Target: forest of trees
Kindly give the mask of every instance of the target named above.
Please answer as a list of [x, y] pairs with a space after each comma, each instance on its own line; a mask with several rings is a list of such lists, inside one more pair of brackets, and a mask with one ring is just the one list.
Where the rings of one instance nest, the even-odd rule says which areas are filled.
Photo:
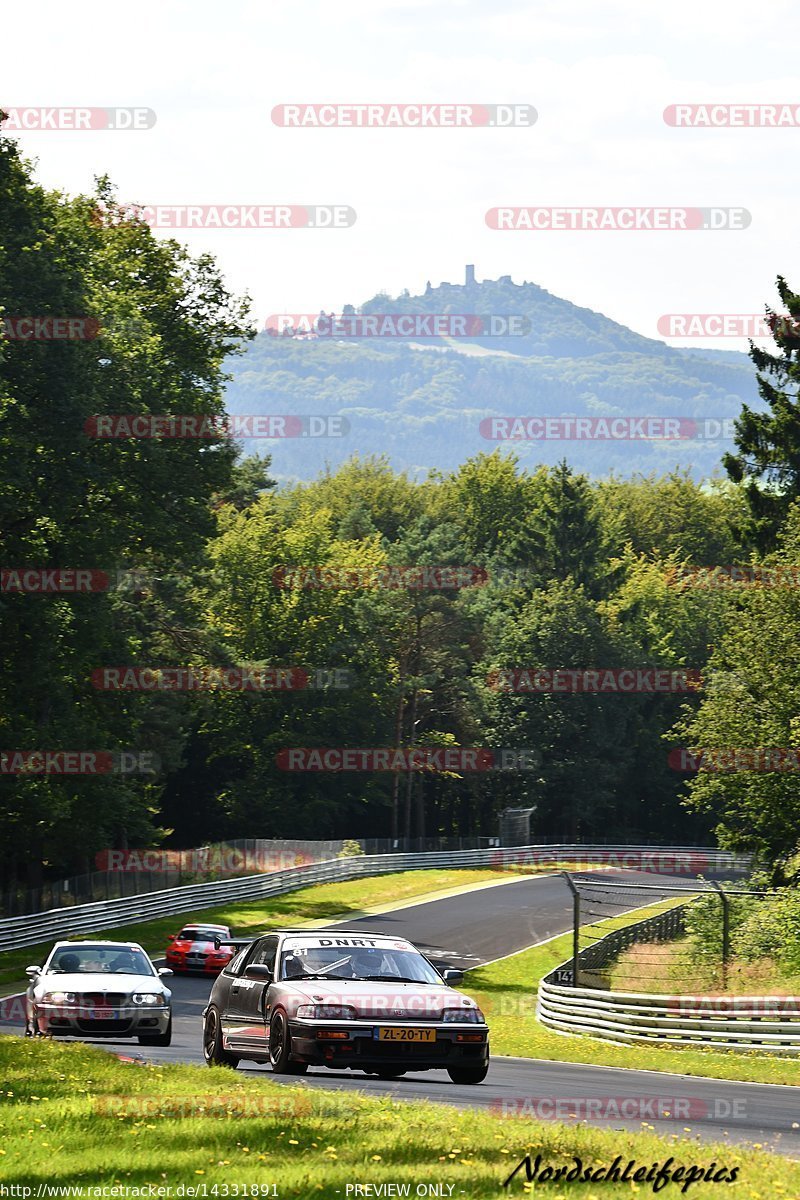
[[[532, 805], [535, 834], [691, 843], [710, 838], [775, 858], [795, 847], [800, 813], [800, 771], [680, 772], [668, 760], [675, 747], [800, 747], [800, 684], [795, 667], [800, 631], [800, 424], [794, 397], [800, 339], [782, 328], [774, 357], [754, 351], [763, 405], [743, 412], [727, 478], [700, 484], [686, 472], [592, 480], [565, 462], [526, 470], [507, 450], [475, 455], [455, 469], [412, 480], [380, 457], [358, 457], [308, 483], [277, 487], [278, 459], [242, 457], [227, 438], [97, 439], [86, 433], [88, 417], [112, 413], [223, 415], [226, 361], [250, 336], [246, 302], [231, 297], [210, 258], [191, 259], [176, 242], [155, 239], [146, 225], [115, 212], [113, 188], [103, 179], [95, 196], [68, 199], [38, 187], [10, 141], [0, 138], [0, 317], [31, 313], [98, 317], [102, 333], [93, 340], [0, 341], [0, 560], [5, 571], [24, 567], [103, 570], [114, 582], [107, 590], [85, 595], [1, 594], [0, 750], [151, 750], [161, 764], [154, 775], [0, 775], [0, 886], [89, 869], [98, 849], [159, 844], [188, 846], [229, 837], [340, 837], [495, 833], [500, 808]], [[536, 769], [498, 774], [448, 772], [287, 772], [276, 759], [288, 747], [516, 747], [536, 750]], [[340, 673], [339, 682], [294, 690], [102, 691], [92, 685], [93, 671], [123, 667], [279, 667]], [[596, 667], [700, 671], [703, 685], [688, 694], [522, 694], [494, 685], [498, 670]], [[287, 567], [379, 571], [381, 567], [479, 567], [473, 586], [448, 589], [374, 586], [310, 587]], [[687, 568], [761, 563], [760, 582], [701, 582]], [[800, 302], [780, 280], [781, 301], [798, 317]]]
[[[492, 416], [562, 415], [611, 416], [681, 415], [699, 420], [733, 421], [743, 405], [758, 400], [751, 365], [742, 353], [682, 349], [642, 337], [598, 314], [577, 307], [532, 284], [486, 282], [473, 287], [442, 285], [423, 297], [379, 296], [361, 306], [362, 312], [511, 313], [528, 319], [536, 336], [458, 339], [436, 346], [436, 339], [367, 338], [302, 340], [261, 333], [232, 365], [226, 401], [232, 413], [284, 412], [341, 416], [350, 423], [349, 436], [304, 442], [286, 439], [274, 468], [281, 482], [307, 478], [327, 463], [340, 466], [356, 447], [362, 455], [387, 453], [394, 466], [422, 479], [430, 468], [455, 470], [469, 456], [495, 447], [480, 433], [481, 421]], [[680, 459], [696, 478], [712, 474], [729, 442], [727, 433], [715, 441], [701, 438], [679, 442], [640, 439], [572, 442], [568, 451], [573, 466], [596, 475], [666, 472]], [[519, 442], [517, 448], [523, 466], [555, 465], [564, 449], [554, 440]]]

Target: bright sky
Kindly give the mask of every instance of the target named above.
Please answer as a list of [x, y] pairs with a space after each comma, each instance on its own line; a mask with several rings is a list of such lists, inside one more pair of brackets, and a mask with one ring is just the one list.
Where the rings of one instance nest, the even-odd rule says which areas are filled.
[[[748, 0], [672, 0], [667, 6], [637, 0], [483, 0], [307, 0], [292, 4], [168, 0], [162, 5], [71, 5], [42, 0], [33, 9], [11, 4], [4, 13], [0, 68], [2, 106], [141, 106], [155, 110], [158, 122], [149, 131], [32, 131], [19, 136], [25, 154], [38, 159], [38, 179], [71, 192], [91, 190], [93, 175], [109, 172], [123, 200], [147, 204], [347, 204], [357, 210], [351, 229], [184, 230], [174, 234], [195, 250], [214, 253], [232, 289], [250, 292], [259, 325], [270, 313], [332, 310], [360, 303], [381, 290], [419, 292], [427, 280], [462, 282], [464, 263], [475, 262], [478, 279], [511, 273], [656, 338], [658, 317], [667, 313], [762, 313], [764, 302], [775, 303], [774, 277], [781, 272], [800, 290], [796, 243], [799, 128], [670, 128], [663, 121], [663, 108], [672, 103], [776, 103], [800, 107], [796, 65], [800, 7], [791, 0], [775, 0], [760, 13]], [[277, 103], [370, 102], [531, 103], [540, 115], [532, 128], [289, 129], [272, 124], [270, 112]], [[743, 206], [753, 215], [747, 230], [672, 232], [581, 231], [499, 232], [486, 227], [485, 212], [499, 206]], [[741, 338], [671, 343], [746, 350]]]

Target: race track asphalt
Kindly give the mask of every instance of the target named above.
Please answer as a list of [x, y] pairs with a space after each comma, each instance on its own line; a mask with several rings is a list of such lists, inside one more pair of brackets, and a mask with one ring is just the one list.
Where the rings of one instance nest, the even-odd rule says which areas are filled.
[[[754, 1143], [800, 1160], [800, 1088], [743, 1083], [554, 1061], [494, 1057], [485, 1083], [475, 1086], [455, 1086], [443, 1070], [411, 1074], [392, 1082], [358, 1074], [311, 1068], [301, 1082], [295, 1077], [276, 1077], [276, 1081], [315, 1088], [358, 1089], [368, 1094], [390, 1094], [401, 1099], [425, 1099], [463, 1107], [475, 1106], [534, 1118], [554, 1113], [559, 1100], [558, 1119], [599, 1125], [609, 1129], [640, 1129], [644, 1121], [662, 1135], [677, 1134], [684, 1144], [689, 1140]], [[437, 963], [465, 968], [492, 961], [567, 931], [571, 927], [572, 897], [561, 876], [528, 878], [404, 907], [382, 915], [362, 917], [328, 927], [392, 932], [410, 939]], [[132, 1042], [99, 1040], [94, 1044], [154, 1061], [201, 1063], [201, 1015], [212, 984], [208, 978], [182, 976], [171, 979], [174, 1008], [173, 1042], [169, 1048], [143, 1048]], [[668, 879], [629, 872], [601, 874], [597, 878], [687, 887], [688, 879]], [[243, 1063], [238, 1070], [250, 1075], [272, 1074], [267, 1066]], [[640, 897], [620, 900], [615, 912], [643, 903]], [[625, 1119], [616, 1115], [622, 1101], [635, 1115]], [[20, 1028], [0, 1025], [1, 1033], [18, 1033]], [[520, 1146], [525, 1144], [524, 1120], [520, 1120]], [[657, 891], [646, 896], [647, 903], [659, 898]], [[681, 1161], [688, 1161], [685, 1145], [681, 1147]]]

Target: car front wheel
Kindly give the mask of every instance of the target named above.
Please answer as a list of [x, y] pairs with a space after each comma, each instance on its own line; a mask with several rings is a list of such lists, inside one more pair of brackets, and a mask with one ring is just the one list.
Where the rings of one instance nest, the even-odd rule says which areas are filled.
[[485, 1079], [488, 1072], [489, 1064], [485, 1063], [478, 1067], [453, 1067], [447, 1068], [451, 1081], [457, 1084], [479, 1084]]
[[203, 1038], [203, 1055], [207, 1066], [225, 1066], [235, 1069], [239, 1063], [239, 1058], [224, 1049], [222, 1042], [221, 1024], [218, 1011], [214, 1008], [210, 1008], [205, 1016]]
[[295, 1062], [290, 1060], [291, 1041], [286, 1014], [279, 1010], [275, 1012], [270, 1023], [269, 1038], [269, 1059], [274, 1074], [304, 1074], [307, 1070], [307, 1064]]

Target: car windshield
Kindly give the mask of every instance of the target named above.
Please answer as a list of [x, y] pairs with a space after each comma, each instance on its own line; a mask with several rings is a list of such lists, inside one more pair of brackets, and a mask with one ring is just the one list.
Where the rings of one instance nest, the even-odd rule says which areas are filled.
[[186, 941], [213, 942], [215, 937], [223, 939], [229, 936], [227, 931], [203, 929], [185, 929], [177, 935], [177, 940]]
[[389, 983], [404, 982], [442, 985], [442, 978], [417, 950], [377, 946], [368, 948], [290, 945], [283, 952], [280, 978], [286, 980], [314, 977], [336, 979], [384, 980]]
[[148, 957], [142, 949], [104, 944], [72, 944], [58, 948], [53, 952], [45, 968], [45, 973], [67, 974], [122, 973], [154, 977], [156, 973]]

